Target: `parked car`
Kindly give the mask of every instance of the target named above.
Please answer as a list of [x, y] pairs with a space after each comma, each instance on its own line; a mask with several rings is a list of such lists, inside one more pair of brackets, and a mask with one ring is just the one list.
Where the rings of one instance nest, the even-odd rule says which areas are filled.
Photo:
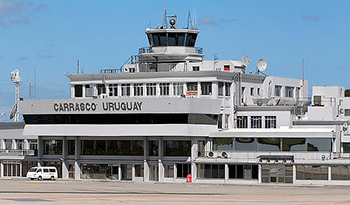
[[36, 180], [41, 180], [46, 179], [55, 180], [58, 176], [56, 167], [32, 167], [27, 173], [27, 178], [29, 178], [31, 180], [38, 179]]

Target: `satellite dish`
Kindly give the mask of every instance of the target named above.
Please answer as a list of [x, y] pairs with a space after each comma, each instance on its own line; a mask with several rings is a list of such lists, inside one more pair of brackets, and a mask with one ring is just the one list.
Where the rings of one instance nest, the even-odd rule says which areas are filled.
[[262, 72], [266, 70], [267, 64], [265, 60], [266, 59], [261, 58], [258, 60], [257, 67], [260, 73], [261, 72]]
[[15, 83], [19, 83], [20, 81], [19, 71], [20, 70], [16, 69], [10, 73], [11, 79], [12, 82]]
[[11, 109], [10, 111], [10, 115], [9, 118], [12, 119], [14, 119], [12, 118], [16, 115], [17, 109], [17, 104], [14, 104]]
[[249, 65], [250, 61], [250, 60], [245, 54], [242, 58], [242, 62], [245, 67], [247, 67]]
[[276, 106], [277, 102], [275, 99], [272, 99], [268, 101], [267, 104], [269, 106]]

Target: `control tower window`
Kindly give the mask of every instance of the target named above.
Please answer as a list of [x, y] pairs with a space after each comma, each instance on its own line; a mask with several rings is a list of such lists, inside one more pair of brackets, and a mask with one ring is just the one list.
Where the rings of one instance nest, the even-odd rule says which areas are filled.
[[159, 36], [160, 46], [167, 46], [167, 40], [166, 33], [162, 33], [158, 34]]
[[168, 46], [176, 46], [177, 44], [177, 42], [175, 41], [177, 41], [176, 34], [177, 33], [168, 33]]
[[82, 90], [83, 86], [81, 85], [75, 85], [74, 87], [75, 93], [75, 97], [82, 97]]
[[177, 36], [177, 46], [183, 46], [184, 44], [185, 38], [185, 34], [183, 33], [178, 33]]
[[186, 44], [185, 46], [194, 47], [197, 35], [198, 34], [192, 34], [188, 33], [187, 35]]

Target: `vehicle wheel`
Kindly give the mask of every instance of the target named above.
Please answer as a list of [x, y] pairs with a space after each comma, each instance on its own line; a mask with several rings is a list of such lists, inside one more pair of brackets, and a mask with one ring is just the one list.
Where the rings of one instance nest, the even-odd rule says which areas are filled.
[[55, 180], [54, 176], [51, 176], [52, 177], [50, 178], [53, 182]]
[[39, 175], [38, 180], [42, 181], [43, 180], [41, 175], [40, 177]]

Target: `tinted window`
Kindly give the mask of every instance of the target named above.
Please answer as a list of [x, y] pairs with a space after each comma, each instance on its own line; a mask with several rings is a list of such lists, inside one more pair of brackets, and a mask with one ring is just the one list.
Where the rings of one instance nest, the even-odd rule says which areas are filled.
[[49, 172], [48, 169], [44, 169], [43, 168], [44, 172]]
[[50, 172], [56, 172], [55, 169], [49, 169]]

